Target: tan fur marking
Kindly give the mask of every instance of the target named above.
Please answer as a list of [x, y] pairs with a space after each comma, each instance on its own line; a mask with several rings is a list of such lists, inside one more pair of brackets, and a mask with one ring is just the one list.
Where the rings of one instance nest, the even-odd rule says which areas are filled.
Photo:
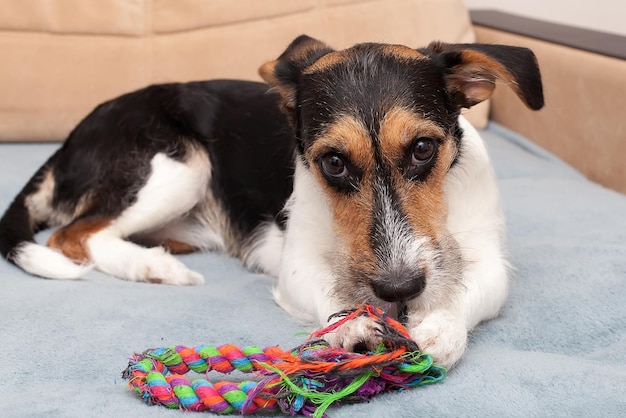
[[292, 85], [284, 85], [278, 78], [275, 71], [276, 67], [280, 61], [288, 61], [294, 63], [300, 63], [303, 68], [308, 61], [310, 57], [318, 51], [328, 49], [328, 46], [322, 42], [312, 38], [307, 39], [309, 40], [302, 41], [295, 45], [290, 46], [278, 59], [267, 62], [258, 69], [258, 73], [265, 82], [271, 86], [280, 94], [283, 99], [283, 105], [285, 111], [291, 111], [295, 105], [295, 91]]
[[434, 123], [420, 118], [411, 110], [400, 107], [390, 110], [381, 123], [380, 133], [381, 151], [389, 164], [396, 165], [405, 158], [409, 148], [415, 139], [419, 137], [430, 137], [444, 139], [443, 144], [439, 146], [436, 163], [425, 182], [417, 183], [407, 179], [398, 171], [393, 172], [393, 184], [401, 200], [403, 209], [415, 230], [432, 238], [438, 240], [444, 225], [446, 216], [445, 201], [443, 193], [443, 183], [445, 175], [454, 157], [455, 147], [451, 138], [447, 138], [444, 131]]
[[310, 38], [305, 41], [300, 41], [297, 46], [293, 46], [288, 49], [288, 56], [289, 60], [294, 61], [300, 61], [307, 60], [309, 56], [318, 51], [330, 48], [326, 44], [314, 38]]
[[341, 238], [345, 246], [346, 251], [340, 256], [348, 256], [350, 264], [358, 266], [361, 271], [370, 273], [374, 273], [377, 268], [376, 258], [372, 250], [369, 238], [372, 224], [373, 198], [372, 182], [366, 178], [361, 183], [360, 191], [351, 196], [341, 195], [334, 194], [332, 206], [334, 218], [336, 222], [334, 228], [337, 236]]
[[430, 237], [436, 242], [440, 241], [445, 230], [445, 224], [447, 216], [447, 210], [444, 193], [444, 184], [445, 176], [454, 157], [455, 147], [452, 140], [446, 140], [439, 148], [436, 163], [425, 182], [417, 183], [405, 180], [397, 190], [404, 210], [415, 230]]
[[495, 88], [495, 82], [497, 78], [509, 85], [520, 99], [525, 102], [523, 95], [513, 75], [500, 63], [479, 52], [469, 50], [465, 50], [461, 52], [463, 59], [463, 63], [453, 68], [453, 72], [445, 78], [450, 90], [462, 92], [465, 96], [470, 106], [481, 102], [490, 98]]
[[[350, 264], [359, 266], [360, 270], [373, 272], [375, 268], [375, 257], [372, 251], [369, 241], [373, 197], [371, 175], [375, 165], [371, 140], [365, 126], [358, 120], [350, 116], [340, 118], [319, 138], [318, 138], [307, 152], [307, 158], [319, 183], [325, 189], [325, 193], [328, 197], [335, 221], [334, 228], [337, 235], [344, 243], [345, 252], [340, 257], [350, 257]], [[359, 191], [348, 195], [338, 192], [327, 184], [317, 162], [317, 158], [331, 151], [337, 151], [346, 157], [364, 173], [360, 183]]]
[[307, 151], [307, 157], [313, 163], [314, 160], [329, 152], [334, 151], [346, 156], [351, 162], [363, 170], [368, 170], [374, 165], [373, 155], [373, 151], [370, 138], [366, 128], [359, 120], [349, 116], [345, 116], [340, 118], [327, 129], [320, 138], [317, 139]]
[[312, 73], [324, 71], [343, 62], [347, 59], [347, 54], [343, 51], [333, 51], [323, 56], [314, 63], [306, 68], [303, 72], [303, 74], [312, 74]]
[[95, 233], [105, 228], [111, 223], [111, 219], [107, 218], [98, 218], [96, 219], [84, 219], [76, 221], [56, 231], [48, 240], [47, 245], [62, 252], [65, 256], [78, 263], [85, 263], [91, 260], [89, 252], [85, 245], [88, 238]]
[[73, 215], [73, 219], [75, 219], [82, 215], [93, 207], [94, 205], [93, 193], [88, 193], [82, 196], [79, 200], [75, 207]]
[[275, 86], [279, 83], [275, 73], [275, 68], [278, 63], [278, 60], [273, 60], [265, 63], [258, 69], [258, 73], [265, 82], [271, 86]]
[[282, 99], [281, 105], [283, 111], [289, 115], [293, 110], [295, 106], [296, 97], [295, 94], [295, 89], [291, 86], [283, 85], [277, 77], [275, 72], [275, 68], [278, 63], [278, 60], [274, 60], [266, 63], [261, 66], [258, 71], [262, 79], [271, 87], [273, 91], [279, 94]]
[[380, 138], [383, 154], [387, 159], [389, 163], [394, 164], [405, 156], [407, 149], [416, 138], [421, 137], [426, 137], [445, 138], [445, 132], [437, 125], [432, 122], [419, 118], [414, 111], [401, 107], [395, 107], [387, 112], [381, 123], [380, 130]]
[[[375, 273], [378, 267], [369, 239], [372, 221], [373, 205], [373, 173], [375, 169], [375, 164], [371, 140], [365, 126], [355, 118], [345, 115], [327, 129], [325, 133], [312, 144], [306, 155], [314, 173], [329, 199], [335, 221], [335, 233], [343, 240], [346, 247], [346, 254], [350, 259], [349, 264], [358, 265], [363, 272]], [[391, 167], [396, 167], [406, 159], [406, 154], [415, 138], [425, 136], [443, 139], [443, 143], [439, 148], [435, 165], [426, 181], [419, 183], [406, 179], [399, 170], [392, 170], [392, 184], [398, 194], [403, 209], [416, 231], [438, 241], [445, 229], [446, 210], [443, 189], [444, 179], [455, 152], [455, 147], [453, 142], [438, 125], [418, 117], [415, 112], [405, 108], [398, 107], [390, 110], [381, 122], [379, 139], [383, 156]], [[326, 183], [317, 163], [317, 159], [326, 153], [336, 151], [345, 156], [364, 173], [357, 192], [349, 194], [340, 193]]]
[[160, 244], [172, 254], [188, 254], [197, 251], [197, 248], [193, 246], [183, 242], [172, 240], [168, 240]]
[[425, 59], [426, 56], [414, 49], [401, 45], [383, 45], [382, 50], [383, 54], [390, 55], [400, 59]]

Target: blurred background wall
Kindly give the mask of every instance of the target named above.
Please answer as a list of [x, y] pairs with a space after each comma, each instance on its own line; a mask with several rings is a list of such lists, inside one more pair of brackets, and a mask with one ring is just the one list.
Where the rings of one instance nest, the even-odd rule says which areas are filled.
[[471, 9], [494, 9], [537, 19], [589, 29], [613, 33], [626, 36], [626, 0], [620, 0], [463, 0], [467, 7]]

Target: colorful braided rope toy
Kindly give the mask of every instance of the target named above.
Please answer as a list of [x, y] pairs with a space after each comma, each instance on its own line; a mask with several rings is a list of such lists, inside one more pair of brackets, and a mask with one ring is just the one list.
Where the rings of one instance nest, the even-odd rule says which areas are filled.
[[[242, 414], [278, 410], [291, 415], [299, 414], [321, 418], [330, 404], [366, 401], [380, 392], [401, 390], [438, 382], [446, 376], [445, 368], [433, 364], [431, 356], [420, 352], [404, 327], [381, 310], [370, 305], [362, 305], [355, 309], [338, 313], [339, 320], [327, 328], [314, 332], [306, 343], [290, 351], [284, 351], [276, 347], [261, 349], [255, 346], [240, 348], [230, 344], [214, 347], [203, 345], [192, 348], [181, 346], [148, 350], [141, 354], [135, 354], [122, 374], [131, 388], [150, 404], [159, 404], [169, 408], [197, 411], [210, 411], [221, 414], [237, 413]], [[330, 347], [320, 337], [362, 314], [374, 319], [384, 342], [375, 350], [366, 354], [350, 353], [343, 349]], [[257, 380], [234, 382], [223, 381], [215, 383], [200, 378], [190, 382], [183, 374], [191, 371], [208, 374], [211, 370], [228, 374], [235, 370], [257, 374]]]

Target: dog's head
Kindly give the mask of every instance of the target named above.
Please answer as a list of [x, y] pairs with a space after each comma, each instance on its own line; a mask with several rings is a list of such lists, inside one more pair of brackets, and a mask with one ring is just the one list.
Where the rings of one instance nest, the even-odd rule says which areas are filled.
[[346, 281], [343, 285], [353, 302], [370, 301], [373, 295], [387, 301], [409, 300], [419, 295], [432, 276], [458, 275], [459, 247], [446, 231], [446, 204], [444, 194], [444, 177], [462, 151], [461, 142], [462, 132], [457, 121], [462, 107], [469, 107], [490, 98], [497, 78], [510, 85], [527, 106], [538, 110], [543, 104], [541, 81], [534, 54], [526, 48], [477, 44], [455, 45], [436, 43], [418, 50], [396, 45], [362, 44], [337, 52], [321, 42], [306, 36], [301, 36], [294, 40], [279, 58], [262, 66], [259, 74], [281, 95], [283, 108], [294, 124], [301, 162], [308, 168], [322, 189], [331, 210], [335, 233], [342, 243]]

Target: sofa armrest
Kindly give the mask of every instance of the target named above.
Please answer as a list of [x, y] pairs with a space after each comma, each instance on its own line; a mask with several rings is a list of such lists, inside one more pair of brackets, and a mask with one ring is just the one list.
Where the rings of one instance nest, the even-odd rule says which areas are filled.
[[529, 19], [490, 10], [480, 10], [470, 12], [478, 42], [516, 45], [528, 47], [537, 55], [543, 78], [546, 106], [539, 112], [528, 112], [509, 89], [497, 88], [492, 101], [491, 119], [528, 137], [579, 170], [592, 180], [626, 194], [626, 119], [623, 108], [626, 91], [626, 37], [602, 33]]

